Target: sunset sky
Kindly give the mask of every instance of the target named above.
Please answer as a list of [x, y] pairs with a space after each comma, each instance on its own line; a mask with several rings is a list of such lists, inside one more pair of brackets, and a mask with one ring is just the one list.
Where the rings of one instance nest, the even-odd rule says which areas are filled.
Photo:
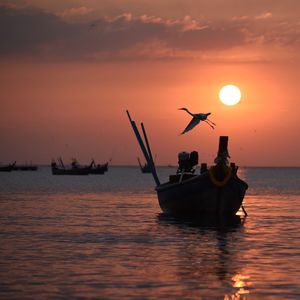
[[[219, 135], [230, 136], [229, 149], [233, 161], [242, 166], [300, 166], [300, 94], [300, 0], [150, 0], [36, 0], [4, 1], [0, 2], [0, 123], [0, 162], [6, 163], [16, 160], [20, 162], [49, 163], [52, 158], [62, 156], [66, 162], [75, 156], [81, 163], [89, 163], [92, 157], [100, 163], [112, 158], [114, 164], [136, 164], [136, 157], [141, 155], [125, 112], [127, 108], [137, 122], [143, 121], [147, 129], [157, 164], [176, 164], [178, 151], [199, 151], [200, 161], [211, 164], [216, 154]], [[210, 119], [218, 125], [214, 131], [206, 123], [201, 124], [185, 135], [179, 135], [191, 119], [186, 112], [177, 109], [185, 106], [193, 112], [212, 112]], [[236, 84], [242, 92], [241, 102], [234, 106], [226, 106], [220, 102], [218, 95], [220, 88], [227, 84]]]

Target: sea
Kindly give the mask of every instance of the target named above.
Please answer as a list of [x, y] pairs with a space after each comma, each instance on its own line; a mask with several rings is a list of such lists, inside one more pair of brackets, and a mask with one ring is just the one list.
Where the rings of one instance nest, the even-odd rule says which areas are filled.
[[[111, 166], [105, 175], [71, 176], [52, 176], [49, 166], [42, 166], [35, 172], [14, 171], [9, 173], [0, 172], [0, 299], [229, 299], [300, 299], [300, 168], [239, 168], [239, 176], [250, 185], [244, 200], [244, 207], [248, 215], [239, 210], [236, 222], [207, 222], [175, 218], [163, 214], [159, 206], [154, 188], [154, 182], [150, 174], [142, 174], [137, 167]], [[177, 169], [170, 167], [158, 167], [158, 173], [162, 182]]]

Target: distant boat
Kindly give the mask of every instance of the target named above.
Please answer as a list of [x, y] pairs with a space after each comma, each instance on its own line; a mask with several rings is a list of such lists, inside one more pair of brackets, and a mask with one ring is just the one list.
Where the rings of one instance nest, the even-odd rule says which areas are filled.
[[67, 168], [65, 166], [62, 160], [62, 158], [58, 158], [59, 166], [54, 159], [53, 161], [52, 159], [51, 166], [52, 174], [55, 175], [88, 175], [90, 170], [90, 167], [86, 167], [86, 166], [83, 167], [78, 164], [77, 160], [73, 159], [72, 164], [71, 162], [71, 167]]
[[31, 165], [33, 164], [27, 165], [19, 165], [15, 164], [13, 168], [13, 171], [37, 171], [38, 167], [37, 165]]
[[143, 166], [139, 158], [137, 158], [141, 172], [144, 173], [151, 173], [151, 168], [146, 162]]
[[208, 215], [220, 217], [225, 216], [234, 216], [241, 206], [245, 214], [247, 214], [242, 205], [245, 194], [248, 187], [247, 183], [240, 179], [237, 174], [237, 168], [234, 163], [228, 166], [228, 136], [221, 136], [219, 142], [219, 148], [216, 160], [215, 165], [209, 168], [205, 168], [203, 163], [200, 174], [195, 174], [195, 167], [198, 163], [198, 153], [194, 151], [190, 153], [185, 152], [179, 153], [179, 166], [176, 174], [170, 176], [168, 182], [161, 184], [157, 175], [154, 163], [149, 153], [151, 152], [143, 122], [141, 125], [144, 136], [145, 144], [134, 121], [132, 120], [128, 111], [126, 111], [132, 127], [146, 160], [151, 169], [152, 174], [156, 184], [156, 190], [160, 207], [164, 213], [180, 216], [190, 215], [199, 217]]
[[2, 166], [1, 164], [0, 167], [0, 172], [10, 172], [12, 171], [14, 167], [16, 162], [14, 162], [14, 163]]
[[61, 158], [58, 158], [59, 165], [53, 159], [51, 164], [52, 172], [53, 175], [80, 175], [99, 174], [103, 174], [108, 171], [108, 162], [102, 165], [98, 164], [96, 164], [93, 159], [91, 163], [91, 164], [87, 166], [80, 166], [77, 160], [75, 159], [72, 160], [71, 167], [67, 168], [65, 166]]
[[107, 163], [100, 165], [102, 164], [96, 164], [93, 159], [89, 167], [89, 174], [97, 174], [102, 175], [106, 172], [108, 171], [108, 162], [105, 162]]

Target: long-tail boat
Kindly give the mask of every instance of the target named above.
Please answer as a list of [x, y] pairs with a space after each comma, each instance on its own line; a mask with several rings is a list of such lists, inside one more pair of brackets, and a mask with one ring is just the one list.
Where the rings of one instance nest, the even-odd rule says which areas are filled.
[[179, 154], [179, 166], [176, 174], [170, 175], [169, 181], [161, 184], [159, 180], [153, 160], [151, 157], [151, 150], [143, 123], [141, 123], [141, 128], [144, 136], [145, 144], [135, 123], [127, 110], [127, 114], [132, 127], [148, 165], [150, 166], [152, 174], [156, 184], [156, 191], [159, 204], [163, 212], [175, 215], [212, 216], [234, 216], [241, 207], [246, 215], [247, 214], [242, 204], [246, 191], [248, 187], [247, 183], [240, 179], [237, 174], [238, 167], [233, 163], [229, 165], [228, 140], [228, 136], [221, 136], [219, 140], [219, 147], [215, 161], [215, 165], [208, 168], [203, 163], [200, 174], [196, 174], [195, 168], [198, 163], [198, 156], [195, 151], [188, 153], [184, 152]]
[[58, 158], [59, 166], [54, 159], [53, 161], [52, 159], [51, 166], [52, 174], [55, 175], [88, 175], [90, 170], [90, 167], [83, 167], [78, 164], [77, 160], [73, 159], [72, 164], [71, 162], [71, 167], [67, 168], [65, 166], [62, 160], [62, 158]]

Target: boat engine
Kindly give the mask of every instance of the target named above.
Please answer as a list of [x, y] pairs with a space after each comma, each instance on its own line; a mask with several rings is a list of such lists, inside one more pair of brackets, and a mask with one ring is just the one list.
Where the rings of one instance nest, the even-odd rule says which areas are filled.
[[188, 172], [193, 173], [195, 172], [194, 165], [195, 167], [198, 163], [198, 153], [197, 151], [193, 151], [190, 153], [186, 152], [182, 152], [178, 153], [178, 166], [177, 173]]

